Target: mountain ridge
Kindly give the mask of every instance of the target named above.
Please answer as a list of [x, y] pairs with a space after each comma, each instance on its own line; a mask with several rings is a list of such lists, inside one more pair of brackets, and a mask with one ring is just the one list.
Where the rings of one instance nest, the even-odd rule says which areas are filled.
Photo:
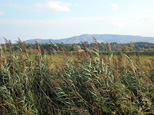
[[82, 34], [82, 35], [70, 37], [69, 38], [57, 39], [43, 39], [37, 38], [39, 39], [33, 39], [24, 41], [25, 43], [34, 44], [36, 41], [41, 44], [44, 43], [51, 43], [49, 42], [56, 43], [61, 43], [70, 44], [83, 42], [87, 41], [88, 43], [92, 43], [94, 38], [96, 38], [97, 42], [100, 42], [98, 43], [102, 42], [107, 43], [107, 42], [109, 43], [113, 42], [122, 43], [139, 42], [147, 42], [154, 43], [154, 37], [146, 37], [131, 35], [126, 35], [110, 34]]

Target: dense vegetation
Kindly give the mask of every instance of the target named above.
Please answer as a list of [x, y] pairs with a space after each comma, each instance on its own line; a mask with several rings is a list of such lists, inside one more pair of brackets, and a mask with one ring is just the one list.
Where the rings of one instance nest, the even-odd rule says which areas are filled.
[[[4, 115], [20, 114], [42, 114], [46, 115], [59, 114], [86, 114], [84, 115], [93, 114], [97, 115], [106, 114], [134, 114], [154, 114], [154, 60], [152, 59], [148, 62], [143, 65], [138, 54], [135, 58], [135, 63], [128, 56], [123, 53], [121, 53], [115, 58], [112, 53], [106, 58], [103, 53], [99, 51], [99, 45], [96, 43], [93, 44], [92, 50], [89, 50], [83, 43], [82, 48], [85, 50], [82, 52], [74, 52], [73, 55], [64, 47], [56, 47], [62, 50], [65, 54], [61, 63], [60, 61], [60, 66], [56, 66], [56, 68], [52, 69], [51, 65], [54, 60], [51, 59], [52, 55], [48, 55], [45, 50], [41, 50], [39, 44], [35, 44], [35, 49], [40, 50], [37, 52], [26, 52], [26, 47], [24, 43], [20, 42], [16, 45], [17, 51], [14, 51], [14, 47], [10, 42], [5, 45], [2, 54], [1, 52], [0, 63], [0, 113]], [[107, 50], [110, 51], [109, 45]]]
[[[101, 51], [105, 51], [109, 50], [107, 48], [108, 45], [110, 45], [112, 51], [121, 51], [125, 50], [130, 51], [153, 51], [154, 53], [154, 43], [142, 42], [129, 43], [125, 44], [121, 44], [114, 42], [112, 43], [97, 43], [98, 45], [99, 50]], [[57, 43], [56, 44], [52, 43], [46, 43], [44, 44], [40, 44], [40, 47], [43, 49], [50, 50], [54, 48], [54, 49], [59, 50], [56, 48], [61, 47], [62, 47], [68, 50], [69, 51], [74, 51], [76, 46], [80, 46], [82, 49], [82, 43], [75, 44], [71, 44]], [[85, 42], [84, 43], [88, 49], [92, 49], [94, 44], [95, 43], [91, 43]], [[28, 49], [35, 49], [35, 44], [25, 44], [25, 47]], [[16, 46], [18, 46], [18, 44], [14, 44], [14, 50], [17, 50]]]

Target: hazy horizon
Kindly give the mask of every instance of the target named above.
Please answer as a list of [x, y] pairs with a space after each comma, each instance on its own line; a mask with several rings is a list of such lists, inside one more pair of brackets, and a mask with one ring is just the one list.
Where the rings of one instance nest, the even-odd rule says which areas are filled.
[[7, 39], [11, 39], [12, 41], [17, 40], [18, 37], [24, 40], [39, 38], [44, 39], [61, 39], [84, 34], [112, 34], [127, 35], [131, 35], [147, 37], [154, 37], [154, 6], [153, 8], [154, 0], [124, 0], [126, 1], [121, 0], [115, 1], [117, 0], [95, 0], [97, 1], [81, 0], [76, 1], [74, 0], [25, 0], [27, 1], [16, 0], [12, 1], [8, 0], [0, 1], [0, 38], [6, 37]]

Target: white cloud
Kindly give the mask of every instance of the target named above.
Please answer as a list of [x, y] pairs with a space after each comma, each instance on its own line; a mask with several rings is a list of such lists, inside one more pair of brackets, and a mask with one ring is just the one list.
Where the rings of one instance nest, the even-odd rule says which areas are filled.
[[[9, 7], [23, 10], [30, 11], [37, 11], [38, 9], [42, 9], [47, 10], [47, 9], [60, 12], [69, 12], [70, 10], [70, 8], [68, 8], [72, 5], [68, 3], [55, 0], [49, 0], [51, 1], [43, 2], [38, 2], [30, 5], [16, 4], [15, 3], [11, 4], [0, 4], [0, 6], [5, 7]], [[1, 11], [0, 14], [1, 15], [2, 15]]]
[[0, 11], [0, 15], [4, 15], [5, 13]]
[[52, 0], [54, 1], [51, 1], [47, 2], [47, 8], [55, 11], [64, 11], [69, 12], [70, 11], [69, 6], [71, 6], [71, 4], [63, 2]]
[[117, 4], [116, 3], [112, 3], [111, 5], [113, 10], [117, 10], [119, 8]]

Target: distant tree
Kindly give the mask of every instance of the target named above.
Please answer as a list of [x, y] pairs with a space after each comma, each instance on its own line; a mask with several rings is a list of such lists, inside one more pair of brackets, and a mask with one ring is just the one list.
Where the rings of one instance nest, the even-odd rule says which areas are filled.
[[133, 42], [130, 43], [130, 44], [133, 49], [135, 46]]
[[111, 50], [111, 46], [108, 42], [107, 44], [107, 51], [110, 52]]
[[130, 46], [125, 45], [123, 49], [124, 52], [128, 52], [130, 50], [129, 47]]
[[75, 51], [77, 51], [81, 49], [82, 48], [78, 45], [75, 45], [74, 48]]

